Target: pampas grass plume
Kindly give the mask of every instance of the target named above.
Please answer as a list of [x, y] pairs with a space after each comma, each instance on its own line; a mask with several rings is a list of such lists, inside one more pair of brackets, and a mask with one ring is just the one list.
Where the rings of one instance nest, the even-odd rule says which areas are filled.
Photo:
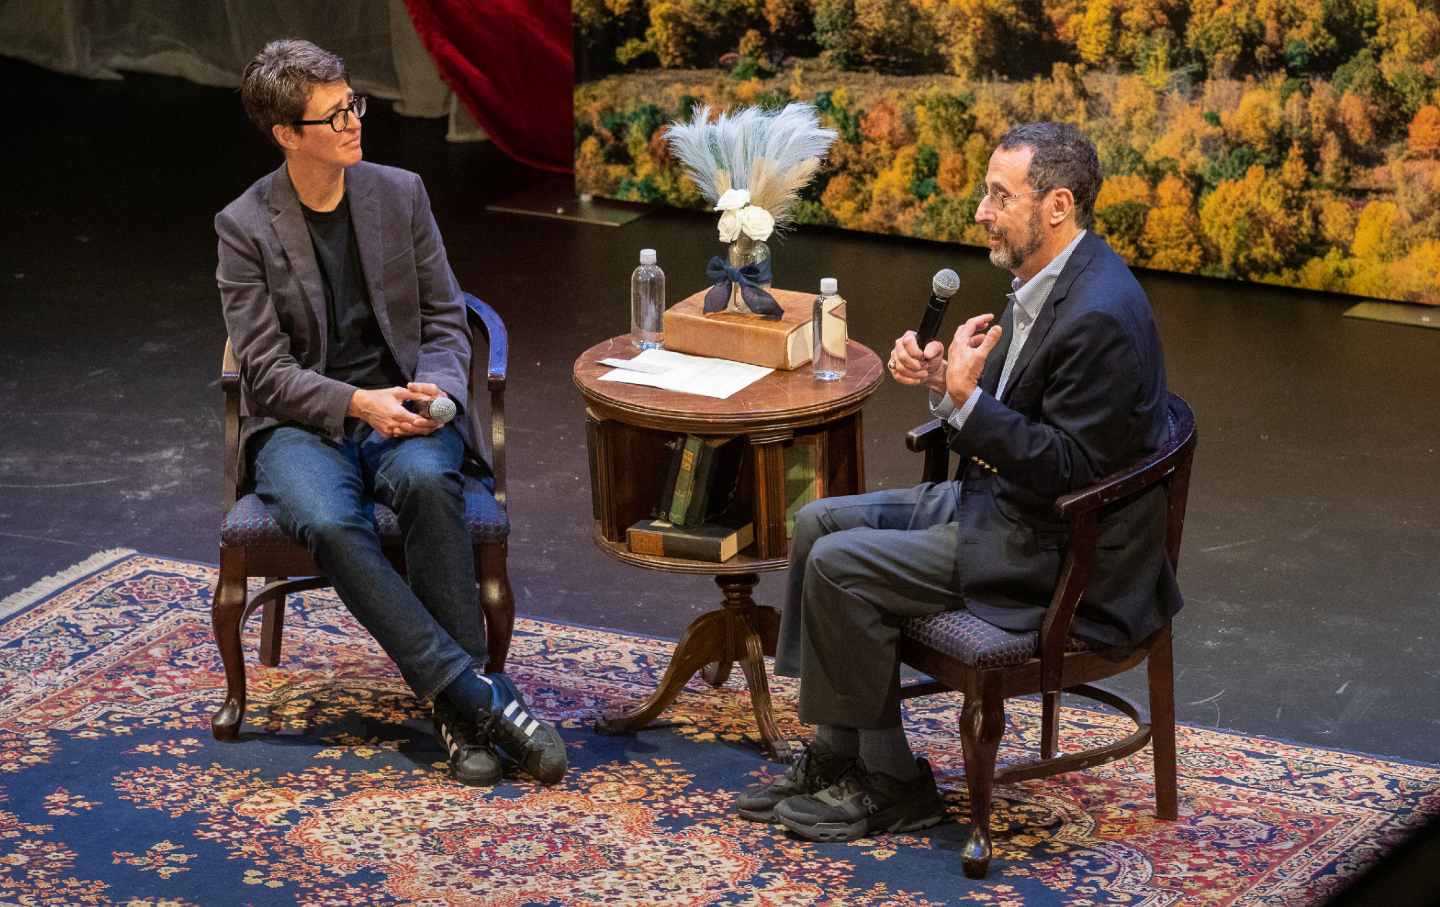
[[837, 134], [834, 130], [821, 128], [813, 106], [795, 102], [776, 112], [750, 107], [713, 115], [708, 104], [695, 107], [688, 122], [675, 121], [667, 128], [666, 137], [675, 156], [681, 161], [688, 175], [712, 204], [730, 187], [748, 189], [752, 203], [764, 208], [775, 218], [777, 229], [789, 224], [789, 212], [800, 191], [810, 182]]

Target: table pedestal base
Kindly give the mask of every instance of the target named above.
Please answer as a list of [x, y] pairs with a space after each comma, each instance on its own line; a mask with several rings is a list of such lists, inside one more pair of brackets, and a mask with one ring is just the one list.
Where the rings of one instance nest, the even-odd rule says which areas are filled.
[[763, 658], [774, 655], [779, 626], [779, 613], [772, 607], [756, 605], [751, 594], [759, 579], [756, 573], [716, 576], [716, 581], [724, 595], [724, 608], [701, 615], [690, 624], [676, 648], [658, 689], [648, 699], [629, 711], [604, 716], [596, 725], [599, 732], [613, 734], [632, 732], [648, 724], [668, 706], [697, 671], [711, 686], [721, 686], [730, 674], [732, 664], [738, 662], [746, 678], [762, 742], [768, 754], [778, 761], [789, 761], [790, 750], [775, 721]]

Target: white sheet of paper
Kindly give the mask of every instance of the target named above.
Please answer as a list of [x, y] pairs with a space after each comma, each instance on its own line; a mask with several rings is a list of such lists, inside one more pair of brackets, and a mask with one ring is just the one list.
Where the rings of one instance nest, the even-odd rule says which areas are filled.
[[611, 357], [599, 360], [599, 364], [607, 365], [617, 368], [626, 369], [642, 373], [657, 374], [667, 371], [669, 366], [653, 362], [646, 362], [638, 356], [630, 360]]
[[623, 366], [600, 376], [599, 380], [642, 385], [680, 392], [725, 399], [774, 370], [769, 368], [720, 359], [688, 355], [660, 349], [644, 350]]

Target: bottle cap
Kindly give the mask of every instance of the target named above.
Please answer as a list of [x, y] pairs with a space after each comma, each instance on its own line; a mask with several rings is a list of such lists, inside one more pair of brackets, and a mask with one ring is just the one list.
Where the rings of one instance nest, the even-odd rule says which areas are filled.
[[838, 284], [835, 278], [826, 277], [821, 279], [820, 284], [820, 293], [823, 295], [835, 295], [838, 291]]
[[654, 249], [641, 249], [639, 261], [643, 265], [653, 265], [656, 261], [656, 253]]

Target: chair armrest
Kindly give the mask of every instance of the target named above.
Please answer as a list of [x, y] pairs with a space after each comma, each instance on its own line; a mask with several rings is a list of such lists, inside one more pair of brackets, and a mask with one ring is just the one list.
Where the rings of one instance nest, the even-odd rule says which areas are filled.
[[469, 319], [473, 326], [484, 331], [488, 341], [489, 351], [487, 374], [488, 387], [493, 391], [503, 390], [506, 380], [508, 360], [508, 335], [503, 320], [490, 306], [469, 293], [464, 293]]
[[1170, 436], [1168, 443], [1150, 457], [1110, 475], [1087, 487], [1060, 497], [1055, 501], [1055, 508], [1061, 515], [1069, 517], [1083, 511], [1092, 511], [1135, 495], [1181, 470], [1187, 475], [1197, 441], [1197, 435], [1193, 413], [1184, 399], [1171, 393], [1167, 405], [1167, 414]]
[[239, 478], [240, 369], [231, 344], [227, 337], [222, 356], [220, 383], [225, 399], [224, 430], [225, 452], [222, 493], [222, 512], [228, 513], [237, 499]]
[[227, 395], [233, 392], [238, 394], [240, 377], [238, 362], [228, 337], [223, 350], [220, 378], [221, 387]]
[[948, 470], [949, 454], [943, 423], [937, 419], [933, 419], [907, 432], [906, 447], [910, 452], [923, 452], [925, 456], [922, 472], [922, 482], [940, 482], [946, 479]]
[[1113, 503], [1135, 495], [1161, 481], [1175, 471], [1178, 448], [1168, 448], [1149, 459], [1112, 474], [1087, 487], [1060, 497], [1055, 502], [1055, 510], [1063, 516], [1072, 517], [1081, 512], [1094, 511]]
[[937, 443], [943, 444], [944, 436], [942, 423], [937, 419], [932, 419], [908, 431], [906, 437], [906, 448], [912, 452], [924, 452]]
[[[490, 398], [490, 467], [495, 480], [494, 497], [503, 506], [507, 503], [504, 392], [506, 384], [508, 360], [508, 334], [501, 316], [491, 307], [471, 294], [464, 293], [468, 320], [474, 332], [482, 333], [487, 341], [489, 352], [486, 374]], [[472, 431], [477, 439], [481, 437], [484, 427], [479, 418], [479, 408], [474, 404], [478, 392], [476, 363], [471, 364], [471, 403], [469, 410]]]

